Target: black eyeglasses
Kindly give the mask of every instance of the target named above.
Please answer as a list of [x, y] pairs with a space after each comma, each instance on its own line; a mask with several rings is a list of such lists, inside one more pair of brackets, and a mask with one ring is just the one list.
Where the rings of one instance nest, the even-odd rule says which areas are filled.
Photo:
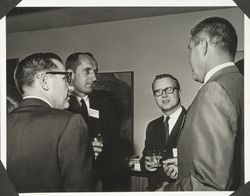
[[65, 75], [65, 79], [69, 86], [70, 85], [71, 87], [72, 83], [72, 72], [65, 72], [61, 71], [63, 72], [57, 71], [49, 71], [44, 73], [46, 73], [46, 74], [61, 75]]
[[173, 94], [176, 88], [178, 90], [180, 89], [176, 87], [166, 87], [165, 89], [161, 89], [155, 90], [153, 92], [154, 96], [158, 97], [162, 95], [164, 91], [166, 94]]

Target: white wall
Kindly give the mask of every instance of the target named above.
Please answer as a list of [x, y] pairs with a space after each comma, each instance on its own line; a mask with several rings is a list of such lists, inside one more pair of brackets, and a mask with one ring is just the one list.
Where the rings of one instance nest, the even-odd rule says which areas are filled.
[[119, 71], [134, 71], [134, 141], [136, 154], [140, 154], [144, 146], [145, 130], [147, 123], [161, 114], [154, 102], [151, 91], [151, 84], [155, 75], [161, 73], [170, 73], [176, 76], [179, 80], [182, 87], [182, 103], [187, 108], [198, 91], [199, 84], [191, 80], [191, 73], [188, 62], [188, 52], [187, 47], [190, 36], [190, 29], [200, 21], [205, 18], [211, 16], [220, 16], [228, 19], [235, 27], [239, 37], [238, 50], [244, 50], [243, 32], [244, 32], [243, 14], [239, 8], [231, 8], [221, 10], [197, 12], [165, 16], [136, 19], [87, 25], [38, 31], [8, 34], [7, 37], [7, 58], [23, 58], [28, 55], [35, 52], [46, 52], [50, 51], [55, 52], [61, 56], [65, 60], [70, 53], [77, 51], [91, 51], [98, 60], [100, 72]]

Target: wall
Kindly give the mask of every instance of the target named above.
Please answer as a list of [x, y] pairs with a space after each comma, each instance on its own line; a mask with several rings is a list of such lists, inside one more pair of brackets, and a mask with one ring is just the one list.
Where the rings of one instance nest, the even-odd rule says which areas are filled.
[[31, 53], [43, 51], [45, 52], [49, 51], [56, 52], [65, 60], [70, 53], [77, 51], [91, 51], [98, 60], [100, 72], [121, 71], [134, 71], [134, 141], [136, 154], [140, 154], [144, 146], [145, 130], [147, 123], [151, 120], [161, 115], [153, 100], [151, 89], [151, 83], [155, 75], [161, 73], [170, 73], [176, 76], [180, 81], [182, 88], [182, 103], [187, 108], [196, 94], [200, 84], [192, 81], [190, 68], [188, 62], [188, 51], [187, 47], [190, 36], [190, 29], [196, 24], [203, 19], [210, 16], [219, 16], [224, 17], [231, 21], [235, 27], [239, 37], [238, 50], [244, 50], [243, 31], [244, 33], [243, 13], [237, 8], [231, 8], [212, 11], [195, 12], [183, 14], [155, 17], [137, 19], [103, 23], [80, 26], [28, 32], [7, 34], [7, 58], [23, 58]]

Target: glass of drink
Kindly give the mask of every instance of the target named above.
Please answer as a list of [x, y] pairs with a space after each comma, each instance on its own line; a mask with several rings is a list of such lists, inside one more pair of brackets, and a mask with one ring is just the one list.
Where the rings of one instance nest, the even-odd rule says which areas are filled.
[[159, 168], [162, 164], [161, 165], [162, 156], [162, 152], [158, 150], [151, 150], [147, 151], [147, 153], [145, 157], [145, 164], [149, 169], [150, 171], [154, 171]]
[[99, 155], [102, 151], [103, 145], [103, 139], [100, 133], [98, 133], [93, 139], [92, 144], [94, 152], [95, 157], [95, 161]]

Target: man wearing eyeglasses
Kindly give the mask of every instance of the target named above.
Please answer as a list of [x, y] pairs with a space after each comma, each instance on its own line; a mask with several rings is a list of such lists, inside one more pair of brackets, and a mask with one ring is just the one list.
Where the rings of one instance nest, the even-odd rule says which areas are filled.
[[14, 74], [16, 85], [19, 91], [23, 95], [23, 100], [18, 107], [9, 114], [7, 120], [7, 170], [10, 177], [18, 192], [52, 192], [75, 191], [91, 191], [92, 171], [92, 150], [86, 124], [81, 115], [62, 110], [69, 107], [69, 94], [72, 89], [71, 82], [71, 72], [66, 72], [60, 57], [52, 53], [37, 53], [29, 56], [22, 60], [16, 68]]
[[[176, 78], [169, 74], [162, 74], [156, 76], [152, 84], [153, 95], [157, 105], [160, 109], [163, 114], [162, 116], [150, 122], [147, 127], [146, 131], [146, 135], [145, 146], [143, 152], [143, 156], [140, 161], [142, 171], [148, 175], [148, 185], [147, 190], [153, 191], [161, 187], [163, 182], [166, 181], [170, 182], [176, 179], [178, 172], [176, 162], [177, 152], [177, 143], [178, 139], [185, 116], [186, 112], [185, 108], [181, 106], [180, 95], [180, 84]], [[157, 153], [157, 155], [154, 154], [153, 156], [158, 156], [159, 154], [162, 163], [155, 163], [155, 161], [152, 157], [152, 153]], [[166, 165], [164, 161], [168, 159], [174, 161], [175, 161], [175, 165], [166, 163]]]

